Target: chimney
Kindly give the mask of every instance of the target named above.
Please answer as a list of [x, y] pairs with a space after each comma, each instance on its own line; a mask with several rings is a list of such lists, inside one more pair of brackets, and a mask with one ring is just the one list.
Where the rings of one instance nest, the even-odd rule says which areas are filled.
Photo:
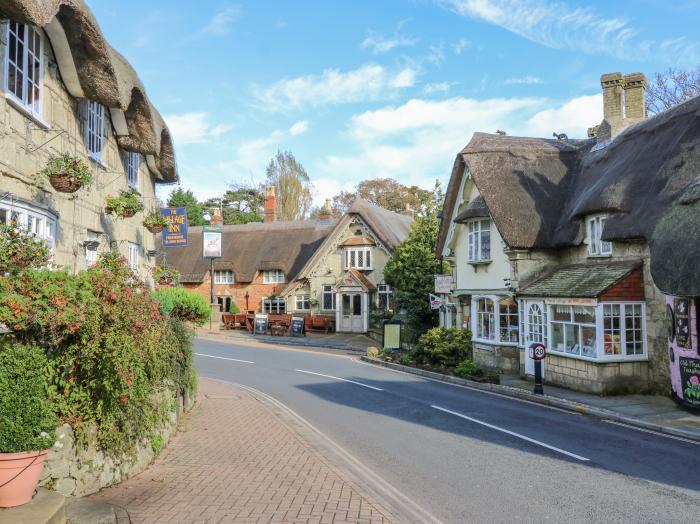
[[265, 200], [264, 205], [264, 222], [274, 222], [276, 219], [276, 198], [275, 191], [276, 189], [274, 185], [271, 185], [266, 188]]
[[630, 74], [624, 76], [625, 115], [627, 125], [646, 119], [646, 113], [645, 92], [647, 84], [647, 80], [644, 74], [639, 72]]
[[623, 97], [624, 93], [623, 86], [624, 82], [622, 73], [617, 72], [602, 75], [600, 81], [603, 90], [604, 116], [604, 121], [610, 126], [610, 136], [602, 136], [603, 133], [598, 134], [599, 139], [606, 140], [612, 138], [618, 134], [624, 126]]
[[415, 214], [414, 212], [411, 208], [409, 203], [405, 203], [404, 206], [404, 212], [403, 214], [412, 218], [414, 218]]
[[210, 225], [213, 226], [222, 226], [224, 222], [223, 220], [222, 213], [220, 208], [215, 208], [213, 212], [213, 214], [210, 221]]
[[331, 198], [326, 198], [324, 207], [321, 210], [319, 214], [319, 221], [323, 222], [327, 222], [331, 220], [332, 213], [331, 202]]

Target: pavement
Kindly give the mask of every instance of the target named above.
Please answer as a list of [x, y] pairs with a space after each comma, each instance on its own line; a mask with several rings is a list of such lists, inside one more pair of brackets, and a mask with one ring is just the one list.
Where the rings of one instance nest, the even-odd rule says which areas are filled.
[[296, 430], [290, 416], [265, 404], [243, 389], [211, 380], [201, 379], [199, 405], [186, 418], [179, 433], [155, 463], [142, 474], [90, 497], [94, 501], [106, 502], [115, 508], [119, 522], [144, 523], [242, 523], [283, 522], [303, 524], [380, 523], [399, 522], [382, 505], [367, 494], [361, 483], [341, 468], [331, 463]]

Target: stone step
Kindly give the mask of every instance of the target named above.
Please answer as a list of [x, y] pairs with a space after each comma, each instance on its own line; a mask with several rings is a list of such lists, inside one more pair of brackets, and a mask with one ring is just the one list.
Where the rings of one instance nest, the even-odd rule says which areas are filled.
[[66, 498], [55, 492], [40, 488], [30, 503], [17, 507], [4, 509], [0, 509], [0, 524], [66, 524]]
[[67, 524], [117, 524], [117, 519], [116, 514], [111, 506], [105, 503], [87, 499], [75, 498], [70, 498], [66, 505]]

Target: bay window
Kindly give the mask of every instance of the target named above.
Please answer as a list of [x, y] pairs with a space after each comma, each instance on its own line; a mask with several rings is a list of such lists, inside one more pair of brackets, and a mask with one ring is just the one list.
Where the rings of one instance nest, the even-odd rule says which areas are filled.
[[551, 334], [551, 352], [562, 353], [592, 357], [596, 357], [596, 313], [594, 307], [565, 305], [554, 305], [550, 314]]
[[45, 241], [49, 248], [53, 250], [55, 248], [56, 228], [56, 218], [49, 212], [23, 202], [6, 199], [0, 199], [0, 223], [7, 225], [13, 223], [17, 226], [27, 230], [36, 238]]
[[370, 247], [363, 247], [361, 248], [346, 248], [344, 252], [344, 267], [346, 270], [352, 268], [363, 270], [372, 270], [372, 256]]
[[519, 339], [518, 312], [518, 307], [516, 302], [512, 298], [509, 297], [499, 300], [499, 340], [503, 342], [518, 343]]
[[519, 342], [518, 303], [510, 297], [498, 296], [473, 296], [472, 301], [472, 331], [475, 340], [510, 345], [515, 345]]
[[645, 334], [643, 326], [643, 309], [642, 304], [603, 304], [603, 352], [605, 357], [635, 356], [645, 354]]
[[35, 115], [40, 117], [42, 93], [43, 55], [43, 39], [40, 31], [32, 26], [13, 21], [9, 21], [7, 39], [8, 44], [6, 52], [5, 67], [6, 74], [5, 81], [5, 90], [15, 102]]
[[491, 225], [491, 221], [487, 219], [473, 221], [468, 223], [468, 262], [475, 262], [490, 261], [491, 257], [490, 250], [491, 237], [490, 233]]
[[480, 298], [476, 300], [476, 338], [483, 340], [495, 340], [496, 336], [494, 316], [494, 301], [489, 298]]

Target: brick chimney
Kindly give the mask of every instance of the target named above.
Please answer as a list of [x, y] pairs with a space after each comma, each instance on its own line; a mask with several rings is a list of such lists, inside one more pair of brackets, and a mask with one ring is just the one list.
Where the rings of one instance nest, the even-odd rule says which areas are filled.
[[321, 210], [319, 214], [319, 221], [323, 222], [327, 222], [331, 220], [332, 213], [331, 200], [330, 198], [326, 198], [324, 207]]
[[597, 135], [599, 141], [609, 140], [615, 137], [627, 126], [640, 121], [646, 119], [645, 92], [647, 81], [644, 73], [634, 73], [623, 76], [619, 71], [602, 75], [600, 81], [603, 90], [604, 120], [597, 129], [593, 128], [589, 129], [589, 137], [593, 134]]
[[212, 215], [210, 222], [211, 227], [212, 226], [219, 226], [223, 225], [224, 221], [223, 220], [221, 209], [217, 208], [215, 208]]
[[271, 185], [266, 188], [265, 200], [264, 205], [264, 222], [274, 222], [276, 219], [276, 189], [274, 185]]

